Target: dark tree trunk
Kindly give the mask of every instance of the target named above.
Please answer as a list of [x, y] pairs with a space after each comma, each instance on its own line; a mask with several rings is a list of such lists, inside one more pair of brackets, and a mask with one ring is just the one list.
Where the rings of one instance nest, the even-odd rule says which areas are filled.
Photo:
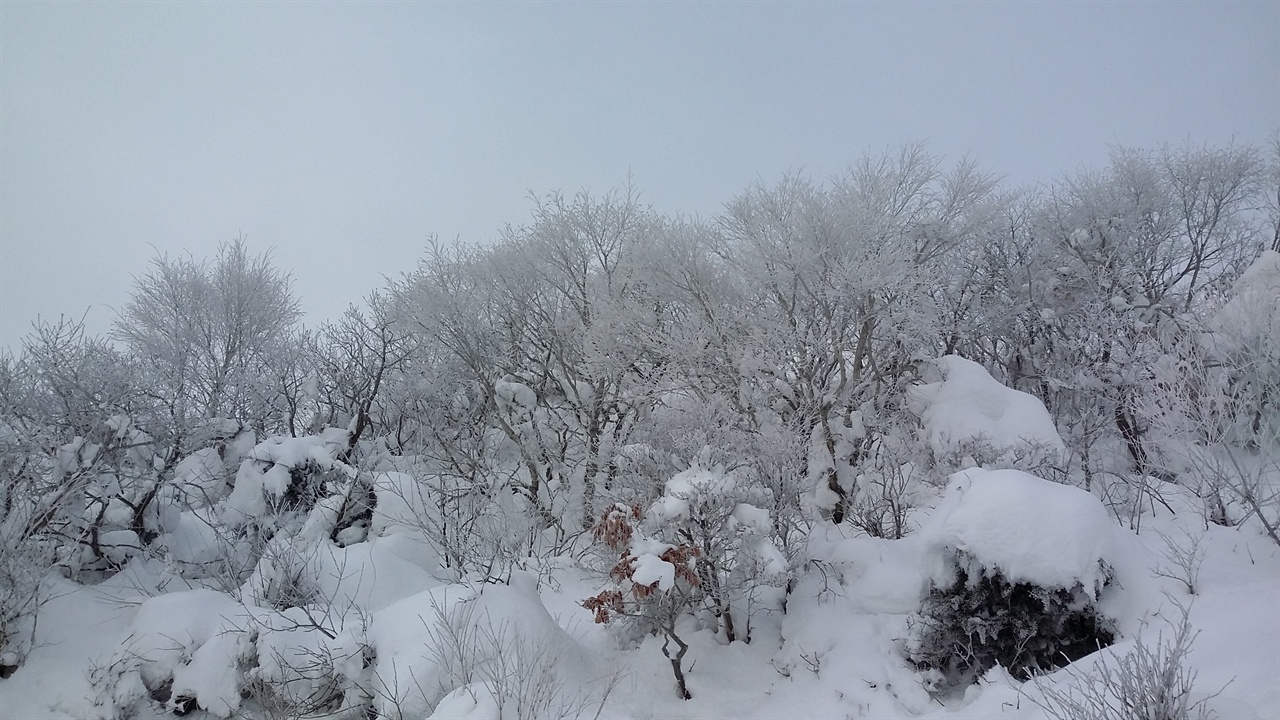
[[1141, 475], [1145, 475], [1148, 470], [1148, 457], [1142, 445], [1141, 434], [1136, 426], [1134, 418], [1128, 413], [1123, 401], [1119, 401], [1115, 408], [1114, 417], [1116, 425], [1124, 440], [1135, 466], [1135, 470]]
[[[662, 649], [663, 654], [668, 658], [672, 666], [677, 688], [678, 697], [683, 700], [688, 700], [692, 697], [687, 687], [682, 667], [683, 658], [688, 650], [688, 645], [674, 632], [674, 628], [668, 627], [665, 633], [665, 637]], [[674, 656], [670, 653], [670, 642], [675, 642], [679, 649]]]

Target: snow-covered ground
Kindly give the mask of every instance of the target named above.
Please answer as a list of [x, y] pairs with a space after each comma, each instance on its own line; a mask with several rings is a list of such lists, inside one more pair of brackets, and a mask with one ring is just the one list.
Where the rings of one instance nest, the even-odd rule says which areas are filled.
[[[450, 604], [481, 598], [471, 617], [553, 649], [551, 671], [561, 679], [565, 705], [593, 717], [605, 689], [615, 682], [599, 716], [647, 718], [1045, 717], [1034, 701], [1036, 690], [997, 670], [947, 705], [928, 696], [901, 650], [908, 620], [928, 586], [931, 549], [943, 533], [955, 528], [961, 508], [953, 509], [938, 525], [897, 541], [871, 538], [830, 528], [811, 537], [813, 568], [799, 577], [784, 612], [771, 610], [752, 617], [751, 642], [725, 645], [709, 632], [689, 631], [688, 681], [693, 700], [676, 699], [668, 665], [653, 636], [625, 649], [577, 603], [599, 590], [599, 578], [566, 562], [550, 564], [539, 590], [534, 576], [523, 576], [511, 585], [430, 585], [427, 572], [407, 570], [394, 550], [377, 551], [389, 538], [379, 538], [346, 567], [349, 574], [367, 577], [368, 636], [379, 650], [375, 668], [389, 690], [376, 706], [387, 717], [426, 717], [445, 694], [436, 685], [432, 647], [440, 640], [431, 628]], [[1112, 608], [1123, 638], [1100, 654], [1113, 657], [1130, 649], [1140, 631], [1149, 638], [1175, 610], [1174, 600], [1188, 605], [1197, 636], [1188, 661], [1198, 674], [1195, 686], [1221, 718], [1280, 718], [1280, 548], [1245, 530], [1205, 525], [1190, 507], [1175, 515], [1159, 505], [1138, 535], [1114, 525], [1121, 593]], [[208, 648], [210, 641], [241, 634], [247, 610], [227, 596], [209, 591], [169, 592], [147, 601], [145, 591], [158, 578], [141, 565], [98, 586], [81, 586], [54, 577], [48, 580], [55, 596], [40, 614], [36, 650], [11, 678], [0, 682], [0, 718], [88, 718], [111, 713], [98, 704], [110, 665], [147, 646], [156, 661], [195, 667], [201, 657], [159, 653], [161, 647]], [[1195, 596], [1178, 581], [1158, 574], [1168, 564], [1168, 543], [1199, 543], [1205, 556]], [[212, 657], [204, 675], [190, 680], [215, 709], [215, 696], [239, 697]], [[474, 702], [464, 693], [438, 706], [438, 717], [498, 717], [495, 703]], [[1036, 682], [1075, 682], [1070, 667]], [[1013, 564], [1032, 552], [1005, 544]], [[1063, 566], [1037, 568], [1055, 572], [1077, 561], [1072, 552], [1063, 552]], [[149, 717], [147, 703], [136, 703], [137, 717]], [[117, 697], [136, 689], [116, 686]], [[965, 479], [978, 487], [984, 478]]]

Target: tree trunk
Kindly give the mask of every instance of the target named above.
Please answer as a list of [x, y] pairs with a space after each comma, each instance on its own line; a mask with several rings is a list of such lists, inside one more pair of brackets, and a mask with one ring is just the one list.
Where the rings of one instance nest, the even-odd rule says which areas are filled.
[[1135, 470], [1141, 475], [1146, 475], [1148, 466], [1148, 460], [1145, 450], [1142, 445], [1141, 436], [1133, 419], [1126, 410], [1123, 400], [1117, 402], [1114, 413], [1115, 423], [1125, 442], [1128, 450], [1134, 462]]
[[[688, 650], [688, 646], [675, 632], [673, 626], [668, 626], [664, 634], [665, 639], [662, 648], [662, 652], [670, 661], [676, 682], [678, 697], [683, 700], [688, 700], [692, 697], [687, 687], [682, 667], [682, 660]], [[680, 648], [674, 656], [670, 653], [669, 646], [672, 641]]]

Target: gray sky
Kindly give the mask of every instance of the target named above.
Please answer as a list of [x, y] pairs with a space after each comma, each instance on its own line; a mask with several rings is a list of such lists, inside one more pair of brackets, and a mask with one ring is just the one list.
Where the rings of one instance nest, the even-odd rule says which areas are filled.
[[664, 212], [710, 215], [754, 179], [769, 182], [794, 169], [825, 179], [862, 154], [919, 140], [950, 160], [968, 153], [1015, 183], [1037, 182], [1105, 162], [1109, 144], [1266, 142], [1280, 124], [1280, 2], [720, 3], [371, 4], [357, 3], [23, 3], [0, 1], [0, 346], [15, 349], [35, 318], [85, 314], [90, 331], [105, 332], [155, 251], [210, 256], [219, 243], [245, 233], [253, 250], [274, 249], [277, 264], [293, 273], [310, 324], [315, 326], [417, 262], [429, 235], [480, 242], [529, 217], [528, 192], [607, 190], [633, 177], [645, 200]]

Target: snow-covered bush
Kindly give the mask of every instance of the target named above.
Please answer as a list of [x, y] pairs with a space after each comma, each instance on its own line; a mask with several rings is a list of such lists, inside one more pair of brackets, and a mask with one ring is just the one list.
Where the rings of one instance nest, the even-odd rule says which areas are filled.
[[773, 522], [766, 508], [772, 504], [767, 492], [742, 482], [722, 467], [705, 467], [699, 463], [673, 477], [666, 483], [663, 495], [650, 506], [644, 518], [644, 527], [652, 536], [672, 545], [687, 543], [698, 549], [695, 564], [699, 588], [714, 619], [712, 627], [728, 641], [750, 640], [750, 616], [760, 588], [765, 585], [783, 586], [789, 569], [787, 559], [775, 541]]
[[338, 460], [338, 455], [345, 451], [348, 433], [340, 429], [329, 429], [320, 435], [295, 438], [281, 437], [269, 438], [255, 446], [237, 472], [233, 490], [221, 506], [224, 521], [234, 525], [251, 520], [261, 520], [270, 516], [292, 516], [309, 512], [319, 499], [335, 493], [344, 482], [355, 475], [354, 469]]
[[968, 685], [997, 663], [1018, 677], [1061, 666], [1114, 641], [1113, 622], [1098, 610], [1097, 603], [1111, 588], [1114, 579], [1109, 560], [1113, 546], [1113, 524], [1104, 506], [1089, 493], [1013, 470], [986, 471], [974, 470], [955, 474], [926, 532], [934, 562], [934, 586], [911, 621], [906, 654], [923, 671], [933, 691]]
[[114, 415], [93, 428], [89, 436], [76, 436], [69, 441], [58, 440], [51, 452], [28, 448], [21, 477], [24, 491], [11, 494], [3, 520], [18, 541], [36, 540], [55, 550], [56, 561], [72, 579], [97, 582], [115, 573], [133, 557], [139, 556], [176, 518], [159, 500], [167, 482], [150, 436], [138, 429], [127, 415]]
[[590, 687], [574, 687], [569, 681], [578, 658], [557, 629], [514, 615], [515, 611], [529, 612], [529, 601], [537, 602], [531, 577], [517, 577], [513, 587], [485, 585], [479, 594], [460, 600], [447, 609], [434, 603], [431, 616], [423, 617], [429, 658], [439, 670], [437, 678], [441, 695], [432, 718], [453, 718], [454, 707], [466, 697], [475, 705], [492, 705], [493, 716], [530, 720], [580, 717], [592, 702], [604, 703], [617, 677], [606, 674], [597, 679], [605, 681], [597, 698]]
[[[296, 564], [291, 560], [314, 549], [316, 539], [323, 536], [344, 545], [365, 538], [372, 510], [373, 494], [368, 477], [335, 458], [346, 448], [346, 430], [330, 429], [318, 436], [272, 437], [255, 444], [254, 432], [238, 427], [215, 447], [202, 449], [177, 462], [157, 497], [158, 515], [165, 523], [152, 542], [153, 549], [179, 577], [235, 594], [264, 560], [279, 564], [272, 583], [288, 575], [284, 567]], [[274, 539], [293, 537], [309, 522], [312, 526], [307, 544], [297, 547], [282, 546], [290, 552], [281, 554], [271, 550]]]
[[316, 716], [361, 718], [369, 698], [360, 686], [371, 658], [358, 627], [345, 632], [341, 622], [320, 623], [301, 606], [280, 611], [245, 604], [222, 592], [200, 590], [164, 594], [143, 603], [134, 619], [126, 646], [91, 674], [91, 684], [96, 688], [98, 713], [107, 718], [135, 717], [144, 707], [163, 708], [181, 716], [200, 709], [219, 719], [244, 714], [254, 717], [289, 717]]
[[433, 472], [415, 465], [416, 474], [401, 472], [379, 473], [372, 483], [377, 500], [370, 530], [373, 535], [419, 534], [427, 539], [440, 555], [443, 567], [454, 579], [507, 580], [514, 570], [524, 566], [529, 561], [530, 537], [537, 522], [521, 513], [523, 503], [480, 473], [468, 479], [449, 473]]
[[[740, 483], [722, 467], [706, 468], [699, 463], [669, 479], [662, 495], [645, 511], [640, 507], [617, 504], [606, 510], [595, 529], [595, 537], [619, 558], [608, 573], [615, 585], [582, 603], [595, 614], [596, 623], [608, 623], [623, 617], [639, 632], [664, 635], [663, 651], [672, 663], [679, 697], [689, 699], [681, 664], [688, 647], [677, 631], [677, 621], [686, 614], [705, 609], [707, 623], [727, 642], [750, 640], [752, 607], [760, 602], [759, 591], [768, 584], [783, 586], [789, 569], [786, 557], [775, 543], [773, 524], [764, 506], [768, 499], [759, 491]], [[673, 642], [678, 649], [673, 655], [669, 648]]]
[[[594, 613], [595, 622], [605, 625], [622, 619], [642, 634], [663, 635], [662, 651], [671, 664], [679, 698], [691, 699], [684, 677], [683, 660], [690, 646], [677, 632], [677, 621], [695, 607], [698, 601], [700, 580], [696, 564], [700, 549], [690, 544], [669, 545], [640, 535], [636, 526], [643, 515], [640, 507], [617, 504], [604, 512], [594, 531], [595, 537], [617, 555], [618, 560], [608, 573], [613, 587], [583, 601], [583, 607]], [[671, 650], [673, 642], [677, 649]]]
[[927, 685], [934, 691], [966, 686], [997, 664], [1019, 678], [1064, 665], [1115, 641], [1111, 623], [1094, 608], [1092, 598], [1078, 584], [1072, 588], [1046, 588], [1027, 582], [1010, 582], [1002, 572], [986, 568], [965, 553], [957, 553], [954, 584], [932, 590], [915, 617], [908, 643], [909, 659], [924, 672]]
[[849, 514], [851, 524], [873, 537], [900, 539], [912, 530], [907, 520], [915, 506], [924, 480], [929, 474], [923, 470], [928, 466], [924, 445], [918, 436], [914, 423], [902, 422], [900, 417], [898, 422], [887, 423], [875, 431], [873, 437], [863, 441], [858, 451], [856, 481]]
[[541, 718], [574, 718], [593, 715], [587, 706], [604, 702], [617, 678], [560, 627], [541, 602], [536, 579], [530, 573], [514, 573], [511, 583], [448, 584], [406, 597], [374, 613], [364, 636], [373, 655], [364, 686], [370, 691], [370, 717], [403, 720], [428, 717]]
[[908, 404], [920, 419], [923, 436], [932, 452], [934, 464], [945, 472], [974, 466], [1014, 468], [1042, 474], [1062, 465], [1065, 447], [1044, 404], [1037, 397], [1000, 385], [980, 364], [950, 354], [922, 365], [922, 377], [930, 382], [912, 387], [908, 392]]
[[0, 679], [7, 678], [22, 663], [31, 647], [37, 613], [49, 597], [43, 584], [50, 553], [35, 542], [22, 539], [0, 524]]

